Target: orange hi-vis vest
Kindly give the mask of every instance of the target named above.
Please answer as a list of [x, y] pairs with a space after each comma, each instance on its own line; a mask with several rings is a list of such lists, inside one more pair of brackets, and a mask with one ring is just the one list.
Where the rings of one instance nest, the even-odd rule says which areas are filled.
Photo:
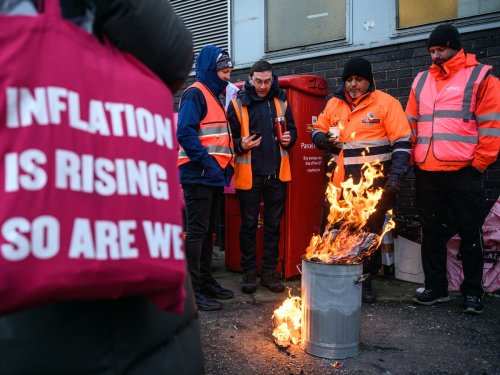
[[[200, 122], [198, 137], [203, 147], [207, 150], [208, 154], [214, 157], [221, 168], [225, 169], [230, 162], [232, 165], [233, 148], [232, 139], [225, 111], [220, 102], [204, 84], [200, 82], [195, 82], [188, 88], [195, 87], [201, 91], [205, 99], [207, 106], [207, 114]], [[178, 166], [189, 162], [189, 158], [181, 146], [178, 153]]]
[[[235, 159], [234, 182], [234, 187], [237, 189], [248, 190], [252, 188], [251, 150], [241, 155], [237, 155]], [[249, 136], [250, 133], [248, 109], [245, 105], [244, 107], [239, 99], [231, 99], [237, 116], [241, 126], [241, 137]], [[291, 172], [288, 151], [280, 145], [280, 153], [281, 157], [279, 179], [284, 182], [291, 181]], [[284, 102], [276, 97], [274, 97], [274, 102], [276, 109], [277, 117], [284, 116], [287, 108], [287, 102]]]
[[414, 81], [413, 86], [419, 111], [416, 123], [411, 130], [416, 138], [413, 154], [416, 164], [423, 164], [430, 150], [436, 159], [441, 161], [460, 162], [469, 161], [473, 159], [479, 136], [478, 126], [474, 113], [476, 109], [476, 99], [479, 86], [492, 67], [488, 65], [479, 64], [474, 66], [463, 68], [438, 92], [436, 86], [436, 82], [433, 76], [427, 71], [419, 73]]

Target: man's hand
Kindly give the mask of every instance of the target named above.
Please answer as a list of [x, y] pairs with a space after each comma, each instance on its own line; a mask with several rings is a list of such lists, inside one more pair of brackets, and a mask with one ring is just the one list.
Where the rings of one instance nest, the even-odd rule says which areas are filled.
[[243, 137], [241, 139], [241, 148], [245, 151], [246, 151], [252, 148], [257, 147], [260, 145], [262, 138], [261, 136], [257, 136], [256, 134], [252, 134], [254, 135]]
[[282, 137], [281, 142], [280, 142], [283, 147], [287, 147], [290, 144], [291, 140], [291, 136], [289, 131], [285, 131], [282, 135]]
[[399, 192], [400, 188], [400, 187], [397, 181], [393, 180], [387, 180], [384, 186], [384, 194], [388, 194], [387, 195], [392, 197], [396, 197]]

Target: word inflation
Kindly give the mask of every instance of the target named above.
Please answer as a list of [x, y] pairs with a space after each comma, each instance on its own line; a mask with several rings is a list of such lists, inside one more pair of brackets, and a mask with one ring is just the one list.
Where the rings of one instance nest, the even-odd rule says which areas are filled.
[[172, 129], [172, 123], [170, 119], [159, 114], [153, 113], [142, 107], [135, 107], [131, 104], [125, 103], [105, 102], [91, 98], [86, 104], [81, 102], [79, 93], [60, 87], [49, 87], [37, 87], [33, 89], [26, 88], [10, 87], [6, 88], [7, 112], [7, 128], [17, 128], [30, 126], [35, 124], [42, 125], [59, 125], [68, 123], [70, 127], [81, 131], [102, 136], [129, 137], [138, 138], [147, 143], [155, 143], [168, 149], [174, 149]]

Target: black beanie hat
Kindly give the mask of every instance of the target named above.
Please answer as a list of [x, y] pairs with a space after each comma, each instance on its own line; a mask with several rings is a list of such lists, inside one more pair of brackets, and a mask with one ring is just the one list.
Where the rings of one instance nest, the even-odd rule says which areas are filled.
[[357, 75], [367, 79], [372, 85], [374, 83], [372, 70], [371, 63], [367, 60], [363, 58], [359, 57], [354, 57], [356, 58], [352, 58], [345, 63], [344, 68], [342, 75], [342, 80], [345, 82], [347, 78], [353, 75]]
[[458, 30], [454, 25], [450, 24], [441, 24], [436, 27], [431, 33], [427, 41], [427, 48], [434, 46], [446, 47], [450, 48], [454, 50], [459, 50], [462, 48], [461, 43], [461, 38], [460, 34]]

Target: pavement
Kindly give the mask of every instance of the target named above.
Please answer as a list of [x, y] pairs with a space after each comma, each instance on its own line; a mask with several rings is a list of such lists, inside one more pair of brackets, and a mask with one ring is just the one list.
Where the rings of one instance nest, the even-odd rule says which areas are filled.
[[[273, 293], [259, 285], [255, 294], [243, 294], [240, 290], [241, 273], [226, 270], [224, 266], [224, 253], [216, 250], [213, 258], [214, 276], [222, 286], [235, 291], [235, 298], [223, 302], [224, 308], [218, 311], [200, 312], [200, 331], [205, 360], [205, 374], [224, 375], [253, 375], [270, 374], [274, 375], [347, 374], [409, 374], [416, 375], [445, 374], [463, 374], [500, 375], [500, 294], [489, 294], [485, 296], [485, 311], [481, 316], [464, 315], [460, 308], [461, 297], [453, 292], [451, 302], [430, 307], [413, 305], [412, 298], [420, 284], [398, 280], [391, 276], [377, 276], [372, 283], [377, 295], [377, 303], [362, 305], [362, 314], [360, 326], [360, 354], [354, 357], [338, 360], [318, 357], [305, 352], [300, 345], [292, 345], [287, 348], [280, 348], [274, 342], [272, 336], [272, 314], [287, 297], [287, 293]], [[283, 282], [292, 296], [300, 296], [300, 276]]]

